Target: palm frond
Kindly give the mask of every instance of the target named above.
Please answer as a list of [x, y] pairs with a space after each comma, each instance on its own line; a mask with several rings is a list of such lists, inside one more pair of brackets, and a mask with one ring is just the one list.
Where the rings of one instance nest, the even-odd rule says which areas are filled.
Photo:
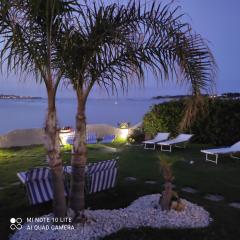
[[[1, 64], [7, 65], [8, 72], [14, 71], [18, 72], [19, 71], [26, 74], [34, 74], [37, 80], [42, 80], [46, 81], [47, 77], [50, 73], [58, 75], [58, 73], [63, 71], [57, 67], [59, 66], [56, 51], [55, 40], [62, 31], [61, 26], [62, 22], [72, 17], [75, 8], [78, 4], [77, 1], [71, 0], [11, 0], [7, 1], [1, 1], [0, 10], [0, 17], [1, 59]], [[55, 79], [53, 75], [51, 79]]]
[[117, 91], [119, 85], [122, 90], [126, 90], [133, 77], [138, 80], [139, 85], [144, 85], [144, 74], [146, 69], [150, 69], [154, 74], [158, 80], [172, 79], [177, 78], [178, 82], [191, 84], [192, 91], [193, 95], [210, 89], [213, 82], [216, 66], [214, 59], [208, 46], [201, 36], [193, 32], [189, 24], [184, 22], [178, 6], [174, 7], [170, 4], [155, 3], [155, 1], [151, 4], [142, 6], [139, 1], [132, 1], [130, 0], [127, 5], [121, 5], [115, 4], [105, 5], [103, 2], [90, 4], [81, 5], [79, 11], [79, 15], [70, 23], [65, 27], [65, 41], [60, 41], [58, 46], [61, 52], [66, 52], [63, 55], [63, 64], [67, 68], [66, 77], [71, 80], [75, 88], [84, 86], [86, 90], [95, 84], [108, 90]]

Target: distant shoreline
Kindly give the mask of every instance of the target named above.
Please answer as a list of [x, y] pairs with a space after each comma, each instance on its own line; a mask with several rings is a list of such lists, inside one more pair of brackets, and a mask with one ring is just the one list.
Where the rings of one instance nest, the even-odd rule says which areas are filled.
[[[203, 96], [213, 98], [231, 99], [240, 99], [240, 93], [238, 92], [230, 92], [228, 93], [224, 93], [216, 95], [217, 94], [211, 95], [207, 94], [203, 94]], [[179, 99], [188, 98], [192, 96], [190, 95], [166, 95], [162, 96], [156, 96], [151, 99], [167, 99], [165, 98], [174, 99]]]
[[4, 99], [2, 100], [8, 99], [6, 100], [11, 99], [13, 100], [18, 99], [44, 99], [41, 97], [37, 97], [29, 96], [25, 96], [11, 95], [6, 95], [0, 94], [0, 99]]
[[176, 99], [190, 97], [190, 95], [166, 95], [162, 96], [156, 96], [151, 98], [154, 99], [168, 99], [166, 98], [172, 99]]

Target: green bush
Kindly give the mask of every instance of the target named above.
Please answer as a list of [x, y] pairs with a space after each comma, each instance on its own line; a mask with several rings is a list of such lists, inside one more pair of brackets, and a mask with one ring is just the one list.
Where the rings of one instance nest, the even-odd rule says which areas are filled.
[[146, 114], [145, 115], [143, 121], [143, 126], [145, 133], [149, 134], [153, 136], [157, 134], [157, 132], [169, 132], [173, 135], [176, 135], [178, 131], [178, 124], [181, 120], [183, 115], [184, 104], [183, 101], [172, 101], [170, 102], [164, 103], [156, 105], [153, 105], [152, 109]]
[[142, 128], [137, 128], [133, 130], [132, 130], [131, 134], [128, 137], [127, 141], [132, 144], [137, 143], [142, 143], [140, 142], [144, 141], [145, 137], [145, 135]]
[[[240, 140], [240, 100], [225, 100], [217, 99], [213, 100], [209, 99], [206, 110], [204, 112], [198, 113], [196, 119], [186, 131], [194, 134], [194, 141], [201, 143], [207, 143], [217, 145], [230, 145]], [[149, 134], [154, 135], [158, 132], [165, 131], [171, 132], [175, 136], [178, 132], [179, 122], [180, 124], [184, 111], [184, 100], [179, 101], [173, 101], [153, 106], [151, 110], [144, 116], [143, 127], [145, 132]]]

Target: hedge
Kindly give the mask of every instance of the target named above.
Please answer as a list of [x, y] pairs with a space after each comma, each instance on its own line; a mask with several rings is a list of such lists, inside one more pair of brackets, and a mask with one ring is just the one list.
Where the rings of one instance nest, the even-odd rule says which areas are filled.
[[[240, 100], [234, 100], [208, 99], [206, 106], [206, 111], [202, 112], [197, 115], [196, 119], [186, 131], [186, 132], [194, 134], [194, 141], [200, 143], [206, 143], [216, 145], [230, 145], [240, 140]], [[183, 116], [184, 112], [184, 103], [183, 99], [178, 101], [173, 101], [160, 104], [152, 106], [151, 110], [145, 114], [143, 121], [143, 128], [145, 133], [152, 135], [154, 135], [158, 132], [164, 131], [171, 132], [172, 135], [176, 135], [178, 133], [179, 125]]]

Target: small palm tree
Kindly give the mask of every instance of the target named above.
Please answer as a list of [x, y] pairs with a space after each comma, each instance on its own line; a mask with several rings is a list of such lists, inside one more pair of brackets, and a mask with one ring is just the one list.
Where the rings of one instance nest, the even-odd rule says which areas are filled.
[[173, 197], [172, 184], [172, 183], [174, 179], [170, 165], [167, 162], [163, 161], [159, 164], [161, 164], [161, 168], [163, 176], [164, 182], [164, 191], [162, 192], [162, 196], [160, 197], [159, 202], [160, 205], [162, 210], [170, 210], [172, 197]]
[[17, 72], [19, 70], [24, 73], [34, 75], [36, 79], [45, 84], [48, 98], [48, 108], [45, 126], [45, 144], [53, 181], [53, 192], [54, 202], [53, 200], [54, 213], [56, 217], [63, 217], [66, 213], [66, 204], [64, 192], [63, 170], [61, 157], [60, 156], [59, 135], [55, 101], [57, 89], [63, 73], [63, 68], [59, 68], [57, 63], [55, 43], [62, 31], [61, 27], [62, 23], [70, 18], [77, 3], [73, 0], [2, 0], [0, 4], [0, 23], [1, 53], [1, 62], [6, 64], [9, 72], [13, 70]]
[[64, 39], [59, 40], [58, 52], [62, 58], [62, 65], [65, 70], [65, 77], [69, 79], [76, 92], [78, 102], [76, 120], [76, 130], [74, 142], [74, 153], [72, 159], [72, 173], [70, 206], [77, 214], [84, 210], [84, 190], [85, 168], [87, 160], [86, 135], [86, 117], [85, 113], [87, 98], [94, 85], [104, 88], [108, 92], [116, 93], [118, 89], [126, 90], [135, 79], [140, 85], [144, 85], [144, 74], [146, 69], [152, 71], [158, 79], [164, 80], [176, 77], [177, 81], [189, 83], [193, 95], [199, 96], [201, 92], [208, 89], [212, 82], [215, 70], [215, 61], [205, 41], [197, 34], [192, 31], [191, 26], [183, 21], [182, 14], [170, 4], [165, 5], [156, 3], [141, 5], [140, 1], [130, 1], [125, 5], [111, 4], [105, 6], [103, 2], [91, 4], [87, 2], [79, 7], [79, 15], [66, 25]]

